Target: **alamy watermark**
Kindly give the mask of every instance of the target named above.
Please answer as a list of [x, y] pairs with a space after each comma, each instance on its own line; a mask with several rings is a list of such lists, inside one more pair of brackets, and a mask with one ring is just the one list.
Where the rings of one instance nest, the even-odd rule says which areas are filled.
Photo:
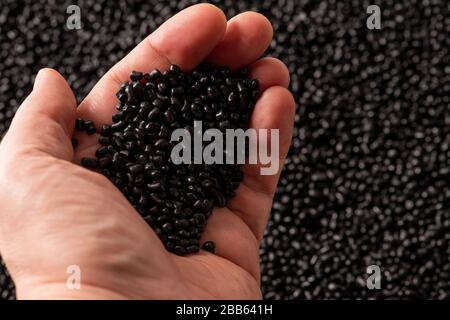
[[77, 265], [69, 265], [66, 270], [66, 272], [68, 275], [66, 283], [67, 288], [70, 290], [77, 290], [81, 289], [81, 268]]
[[69, 5], [66, 10], [66, 13], [70, 15], [69, 16], [66, 21], [66, 26], [68, 30], [77, 30], [81, 29], [81, 10], [79, 6], [75, 5]]
[[[194, 121], [193, 131], [183, 128], [177, 129], [172, 132], [171, 141], [177, 143], [173, 148], [171, 152], [171, 161], [175, 164], [253, 164], [258, 164], [262, 165], [260, 169], [261, 175], [273, 175], [277, 173], [279, 169], [279, 129], [258, 129], [250, 128], [244, 131], [243, 129], [226, 129], [225, 133], [218, 129], [209, 128], [203, 132], [203, 126], [201, 121]], [[206, 146], [202, 142], [207, 142]]]
[[381, 289], [381, 268], [377, 265], [371, 265], [367, 267], [366, 271], [369, 276], [366, 281], [366, 285], [369, 290], [380, 289]]
[[367, 28], [371, 30], [376, 29], [381, 29], [381, 10], [379, 6], [375, 5], [371, 5], [367, 7], [366, 13], [371, 15], [367, 18], [366, 24]]

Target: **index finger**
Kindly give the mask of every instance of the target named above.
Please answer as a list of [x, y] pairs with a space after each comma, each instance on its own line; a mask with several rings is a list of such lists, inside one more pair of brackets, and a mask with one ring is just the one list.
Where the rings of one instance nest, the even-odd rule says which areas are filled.
[[97, 126], [111, 122], [111, 117], [115, 110], [115, 105], [117, 101], [115, 94], [120, 84], [127, 80], [131, 71], [135, 70], [145, 72], [155, 69], [167, 69], [170, 64], [177, 64], [184, 70], [191, 69], [204, 60], [224, 36], [227, 22], [224, 13], [218, 8], [209, 4], [200, 4], [189, 7], [177, 14], [163, 24], [154, 32], [146, 38], [104, 75], [78, 107], [78, 115], [85, 119], [93, 120]]

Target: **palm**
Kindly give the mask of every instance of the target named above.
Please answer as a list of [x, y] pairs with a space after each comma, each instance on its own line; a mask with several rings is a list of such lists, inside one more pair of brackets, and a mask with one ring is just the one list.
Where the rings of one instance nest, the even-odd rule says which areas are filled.
[[[60, 261], [63, 265], [78, 264], [82, 269], [115, 270], [127, 269], [127, 273], [113, 274], [109, 277], [121, 277], [121, 281], [129, 286], [124, 296], [136, 298], [150, 298], [155, 297], [176, 298], [190, 297], [205, 298], [225, 298], [231, 296], [237, 298], [254, 298], [259, 296], [258, 266], [258, 242], [253, 233], [240, 217], [229, 208], [215, 209], [205, 229], [204, 239], [213, 239], [217, 244], [217, 255], [202, 250], [199, 254], [181, 257], [166, 251], [157, 237], [128, 202], [112, 184], [99, 174], [87, 171], [76, 165], [67, 162], [44, 157], [41, 166], [50, 167], [49, 175], [57, 184], [64, 183], [59, 186], [58, 194], [75, 194], [84, 200], [74, 206], [71, 201], [60, 200], [56, 195], [47, 205], [47, 211], [65, 210], [64, 221], [51, 224], [62, 223], [78, 235], [72, 242], [55, 241], [52, 245], [54, 251], [65, 252], [75, 246], [78, 240], [93, 242], [99, 241], [97, 234], [107, 234], [112, 235], [95, 250], [105, 253], [101, 261], [91, 261], [92, 253], [89, 249], [80, 251], [76, 259]], [[96, 283], [96, 277], [83, 280], [95, 286], [103, 286]], [[239, 207], [240, 192], [245, 194], [247, 190], [241, 190], [233, 202]], [[79, 219], [79, 212], [83, 212], [94, 219]], [[54, 193], [52, 187], [38, 192]], [[102, 287], [106, 290], [115, 291], [114, 287]], [[264, 199], [255, 199], [255, 203], [264, 202]], [[139, 288], [134, 288], [134, 283], [140, 283]], [[76, 151], [75, 158], [81, 155]], [[123, 265], [117, 264], [119, 260]]]
[[[112, 292], [120, 292], [124, 297], [139, 298], [225, 298], [231, 296], [237, 298], [254, 298], [259, 296], [259, 287], [257, 277], [258, 255], [256, 241], [244, 241], [245, 234], [253, 236], [247, 226], [228, 209], [218, 209], [225, 212], [214, 212], [211, 219], [223, 216], [227, 221], [213, 221], [207, 226], [205, 235], [217, 233], [214, 239], [218, 245], [218, 253], [223, 252], [227, 257], [216, 255], [203, 251], [198, 254], [182, 257], [167, 252], [157, 237], [128, 202], [112, 184], [99, 174], [87, 171], [74, 164], [44, 156], [39, 156], [39, 161], [34, 164], [38, 167], [48, 167], [48, 180], [44, 189], [32, 188], [27, 192], [38, 193], [51, 200], [46, 203], [43, 212], [65, 212], [64, 216], [47, 216], [46, 226], [59, 225], [62, 235], [53, 232], [54, 240], [44, 244], [55, 252], [71, 252], [75, 248], [80, 247], [76, 254], [48, 260], [42, 270], [51, 270], [58, 264], [57, 270], [73, 264], [79, 265], [83, 274], [83, 281], [93, 286]], [[84, 274], [84, 270], [99, 270], [109, 278], [120, 278], [120, 283], [127, 287], [126, 291], [121, 291], [113, 285], [109, 287], [97, 282], [98, 272]], [[74, 202], [64, 197], [68, 194], [76, 194], [83, 202]], [[80, 240], [84, 243], [97, 243], [94, 253], [89, 246], [78, 246]], [[229, 229], [215, 230], [215, 223], [227, 223]], [[35, 170], [31, 167], [27, 177], [33, 177]], [[236, 229], [237, 239], [227, 233]], [[102, 255], [100, 260], [92, 259], [93, 255]], [[55, 196], [54, 185], [58, 185], [58, 192]], [[110, 235], [107, 239], [99, 237], [102, 235]], [[35, 226], [43, 221], [33, 222]], [[80, 218], [80, 211], [85, 214]], [[233, 249], [228, 252], [227, 247]]]

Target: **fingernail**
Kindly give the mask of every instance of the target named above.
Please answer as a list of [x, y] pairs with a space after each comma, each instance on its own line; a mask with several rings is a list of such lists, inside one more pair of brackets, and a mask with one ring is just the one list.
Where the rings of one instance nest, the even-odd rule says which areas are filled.
[[40, 83], [44, 81], [44, 79], [48, 74], [49, 73], [45, 71], [49, 69], [47, 68], [43, 68], [39, 70], [35, 78], [33, 86], [33, 90], [37, 89], [40, 85]]
[[40, 78], [41, 78], [43, 69], [40, 69], [36, 75], [33, 86], [33, 89], [35, 89], [39, 86]]

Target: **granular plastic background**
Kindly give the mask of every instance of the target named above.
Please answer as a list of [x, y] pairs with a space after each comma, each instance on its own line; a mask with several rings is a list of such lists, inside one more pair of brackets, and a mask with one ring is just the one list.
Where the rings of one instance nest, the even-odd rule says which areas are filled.
[[[291, 73], [291, 87], [297, 103], [297, 113], [292, 146], [278, 187], [268, 228], [261, 247], [262, 273], [261, 284], [265, 299], [384, 298], [421, 298], [450, 299], [450, 53], [450, 2], [443, 0], [356, 1], [320, 0], [236, 1], [211, 1], [222, 8], [229, 17], [246, 10], [254, 10], [266, 15], [273, 25], [274, 37], [268, 53], [285, 61]], [[80, 102], [106, 70], [166, 19], [181, 9], [198, 1], [73, 1], [0, 0], [0, 134], [5, 132], [15, 111], [31, 89], [35, 74], [42, 67], [54, 67], [66, 77]], [[82, 26], [81, 30], [67, 30], [67, 7], [72, 4], [80, 5]], [[381, 11], [381, 30], [369, 30], [366, 25], [368, 5], [378, 5]], [[381, 289], [368, 290], [366, 267], [377, 264], [381, 269]], [[0, 271], [0, 299], [12, 299], [16, 293], [3, 267]]]

